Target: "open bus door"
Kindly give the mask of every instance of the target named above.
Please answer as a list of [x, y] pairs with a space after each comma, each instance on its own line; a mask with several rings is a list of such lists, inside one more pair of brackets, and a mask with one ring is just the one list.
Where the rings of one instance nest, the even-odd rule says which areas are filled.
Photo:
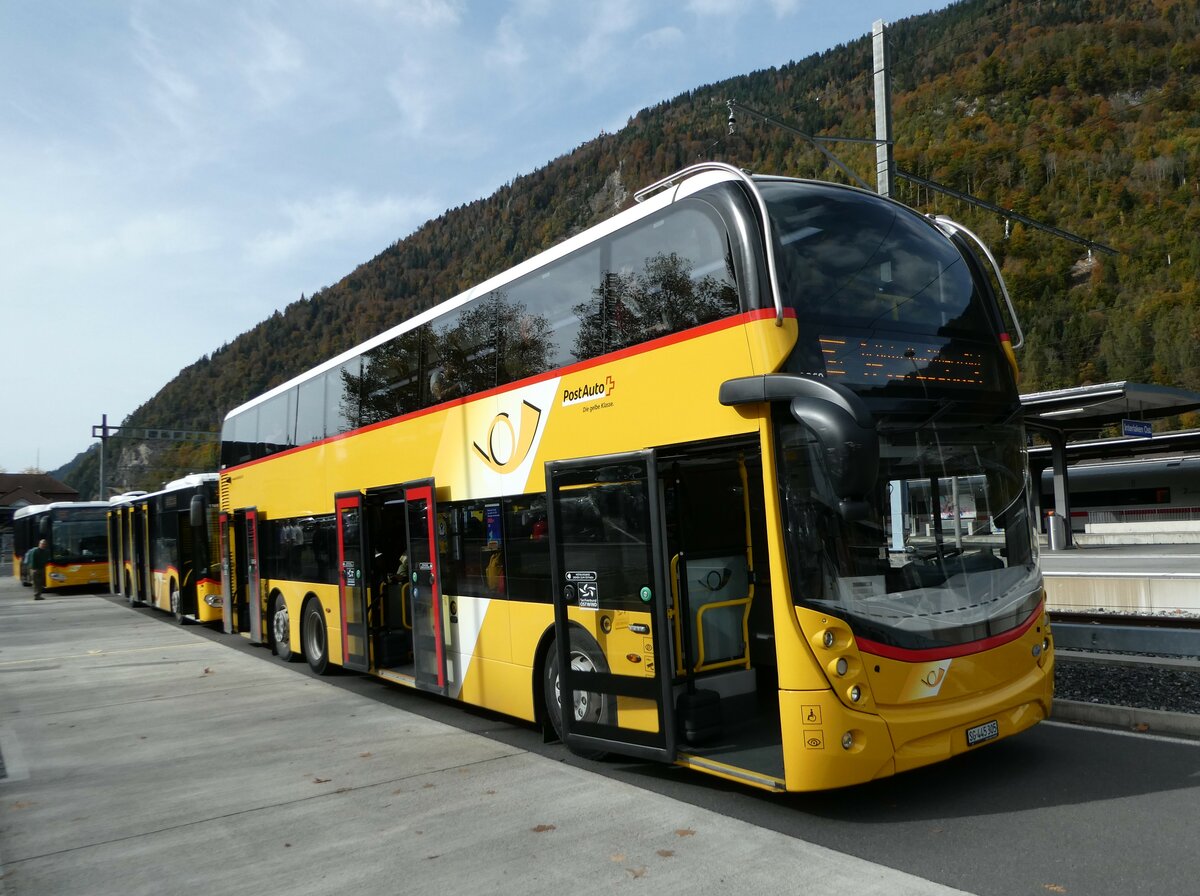
[[[374, 665], [406, 677], [421, 689], [444, 695], [447, 687], [445, 635], [443, 620], [436, 505], [431, 479], [379, 489], [368, 493], [350, 492], [335, 494], [336, 524], [344, 667], [356, 671], [370, 671]], [[398, 549], [388, 543], [388, 532], [401, 533], [406, 581], [385, 583], [387, 569], [377, 568], [376, 560]], [[392, 603], [382, 607], [388, 596], [387, 589], [396, 589]], [[390, 523], [382, 523], [385, 510]]]
[[222, 550], [223, 622], [225, 633], [245, 633], [253, 644], [264, 643], [259, 544], [259, 525], [261, 518], [256, 508], [234, 510], [231, 515], [222, 512], [219, 523]]
[[111, 506], [106, 514], [107, 530], [109, 577], [109, 593], [117, 594], [121, 593], [120, 532], [120, 510], [115, 506]]
[[149, 545], [149, 509], [148, 504], [142, 503], [135, 506], [131, 514], [130, 521], [132, 535], [133, 577], [133, 587], [128, 598], [131, 604], [147, 603], [150, 599], [151, 587]]
[[362, 494], [358, 491], [335, 494], [339, 597], [341, 607], [343, 658], [343, 668], [355, 671], [368, 671], [370, 663], [367, 618], [372, 589], [378, 586], [372, 581], [367, 528]]
[[567, 746], [577, 751], [609, 751], [668, 762], [675, 760], [676, 744], [672, 683], [673, 655], [668, 617], [669, 590], [667, 586], [659, 487], [653, 450], [618, 455], [547, 462], [546, 469], [558, 677], [560, 731]]
[[235, 570], [234, 559], [231, 552], [231, 515], [222, 510], [218, 516], [218, 533], [222, 591], [222, 629], [227, 634], [233, 634], [236, 630], [234, 623], [234, 588], [233, 577]]
[[411, 586], [408, 596], [413, 634], [413, 672], [415, 684], [421, 689], [445, 695], [447, 689], [445, 633], [443, 623], [441, 581], [439, 566], [439, 532], [433, 479], [408, 483], [403, 486], [408, 566]]

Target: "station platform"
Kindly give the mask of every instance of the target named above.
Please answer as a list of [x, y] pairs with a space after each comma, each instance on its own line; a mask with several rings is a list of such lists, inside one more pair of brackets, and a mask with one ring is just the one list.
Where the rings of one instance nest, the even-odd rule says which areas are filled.
[[1043, 547], [1040, 560], [1046, 585], [1048, 604], [1052, 613], [1098, 613], [1125, 616], [1200, 620], [1200, 543], [1100, 544], [1083, 542], [1067, 550], [1051, 551]]
[[699, 894], [825, 892], [911, 896], [961, 892], [902, 872], [740, 821], [370, 699], [274, 659], [133, 610], [104, 595], [50, 596], [35, 604], [30, 591], [9, 578], [0, 582], [0, 888], [2, 896], [214, 894], [306, 894], [470, 891], [519, 894], [646, 892]]

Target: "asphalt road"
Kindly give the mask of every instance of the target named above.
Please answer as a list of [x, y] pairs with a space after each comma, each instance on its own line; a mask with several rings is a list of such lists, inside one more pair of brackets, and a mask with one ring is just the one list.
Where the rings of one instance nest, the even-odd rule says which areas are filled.
[[[1196, 848], [1196, 831], [1200, 831], [1200, 740], [1166, 738], [1052, 722], [952, 762], [856, 788], [822, 794], [770, 795], [676, 768], [616, 759], [598, 762], [577, 759], [558, 743], [543, 744], [540, 732], [511, 721], [357, 675], [342, 674], [324, 680], [379, 702], [534, 753], [802, 840], [982, 896], [1058, 893], [1123, 896], [1136, 893], [1177, 894], [1200, 892], [1200, 852]], [[269, 662], [277, 662], [264, 649], [206, 630], [202, 634]], [[167, 617], [149, 610], [134, 610], [169, 624]], [[312, 676], [306, 666], [289, 665], [296, 675]]]
[[[559, 799], [599, 800], [613, 787], [626, 797], [633, 790], [660, 798], [651, 806], [667, 818], [717, 818], [737, 823], [738, 847], [720, 861], [733, 863], [717, 878], [702, 864], [718, 855], [696, 854], [688, 867], [704, 868], [705, 878], [655, 876], [653, 864], [616, 869], [613, 885], [640, 886], [639, 870], [651, 869], [645, 884], [657, 893], [872, 892], [863, 884], [890, 870], [900, 873], [904, 892], [922, 892], [920, 880], [975, 894], [1168, 894], [1200, 892], [1200, 853], [1195, 846], [1200, 817], [1200, 742], [1109, 731], [1051, 722], [948, 763], [865, 786], [821, 794], [773, 796], [677, 768], [617, 760], [594, 762], [579, 759], [527, 726], [355, 674], [316, 678], [304, 664], [284, 664], [243, 640], [191, 625], [181, 632], [166, 614], [121, 606], [116, 598], [102, 597], [155, 642], [207, 640], [206, 656], [240, 655], [242, 669], [262, 662], [264, 679], [279, 691], [342, 692], [345, 700], [323, 697], [316, 708], [354, 702], [355, 710], [341, 726], [362, 724], [390, 741], [396, 725], [408, 732], [422, 719], [486, 738], [478, 764], [539, 756], [520, 787], [549, 788], [561, 769], [570, 776]], [[241, 725], [239, 738], [221, 744], [230, 776], [279, 750], [279, 764], [289, 755], [266, 734], [256, 743], [253, 725]], [[14, 849], [21, 849], [20, 807], [13, 808], [0, 781], [0, 858], [12, 862]], [[576, 843], [535, 841], [540, 848], [525, 857], [508, 854], [507, 862], [572, 865]], [[257, 693], [258, 702], [242, 708], [232, 702], [213, 724], [233, 726], [271, 712], [270, 694]], [[170, 703], [142, 690], [111, 694], [113, 705], [136, 702], [139, 715], [171, 712]], [[453, 882], [478, 889], [486, 884], [447, 873], [435, 878], [424, 864], [407, 866], [415, 881]], [[571, 892], [604, 892], [601, 876], [574, 881], [569, 874], [551, 882]], [[209, 859], [216, 868], [233, 857], [238, 844], [219, 836], [210, 843]], [[628, 808], [629, 816], [610, 819], [617, 828], [635, 828], [649, 810]], [[142, 674], [137, 656], [122, 660], [123, 674]], [[313, 726], [313, 738], [330, 740], [342, 734]], [[295, 892], [296, 878], [277, 871], [279, 882]], [[534, 801], [533, 817], [550, 817], [554, 812]], [[775, 835], [771, 852], [755, 845], [766, 835]], [[624, 854], [612, 853], [598, 868], [607, 870]], [[837, 856], [865, 860], [842, 870]], [[901, 892], [900, 885], [888, 881], [879, 892]], [[24, 896], [38, 891], [10, 888], [9, 895]], [[170, 884], [146, 892], [176, 892]], [[280, 717], [295, 712], [281, 701]], [[111, 742], [95, 744], [107, 757]], [[549, 892], [553, 887], [529, 887], [527, 892]], [[394, 892], [408, 891], [401, 876]], [[5, 679], [0, 673], [0, 708]], [[243, 699], [233, 691], [224, 700]], [[408, 754], [394, 761], [413, 763]]]

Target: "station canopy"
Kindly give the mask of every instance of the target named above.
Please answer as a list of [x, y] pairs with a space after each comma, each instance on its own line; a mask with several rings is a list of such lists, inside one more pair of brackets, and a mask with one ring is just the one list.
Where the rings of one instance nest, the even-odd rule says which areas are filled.
[[[1029, 448], [1029, 456], [1036, 483], [1047, 466], [1053, 466], [1055, 505], [1059, 514], [1070, 519], [1068, 464], [1084, 460], [1111, 459], [1167, 453], [1188, 453], [1200, 450], [1200, 429], [1152, 435], [1146, 423], [1200, 409], [1200, 393], [1172, 387], [1123, 381], [1026, 394], [1020, 397], [1026, 428], [1045, 437], [1049, 444]], [[1122, 426], [1121, 437], [1098, 438], [1101, 431], [1109, 426]], [[1065, 547], [1070, 547], [1072, 539], [1069, 524], [1065, 533]]]
[[1125, 382], [1115, 382], [1034, 393], [1022, 395], [1021, 400], [1026, 424], [1032, 428], [1056, 430], [1065, 433], [1094, 433], [1107, 426], [1120, 424], [1124, 420], [1147, 421], [1200, 409], [1200, 393], [1166, 386]]

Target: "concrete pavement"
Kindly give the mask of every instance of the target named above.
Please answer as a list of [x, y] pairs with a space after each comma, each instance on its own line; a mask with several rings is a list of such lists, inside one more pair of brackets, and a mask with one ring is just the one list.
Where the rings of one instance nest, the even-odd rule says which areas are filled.
[[407, 893], [452, 888], [517, 894], [642, 892], [693, 894], [835, 892], [897, 896], [961, 892], [698, 808], [373, 701], [280, 664], [130, 610], [100, 595], [53, 596], [36, 604], [28, 591], [8, 577], [0, 588], [0, 896], [243, 894]]

